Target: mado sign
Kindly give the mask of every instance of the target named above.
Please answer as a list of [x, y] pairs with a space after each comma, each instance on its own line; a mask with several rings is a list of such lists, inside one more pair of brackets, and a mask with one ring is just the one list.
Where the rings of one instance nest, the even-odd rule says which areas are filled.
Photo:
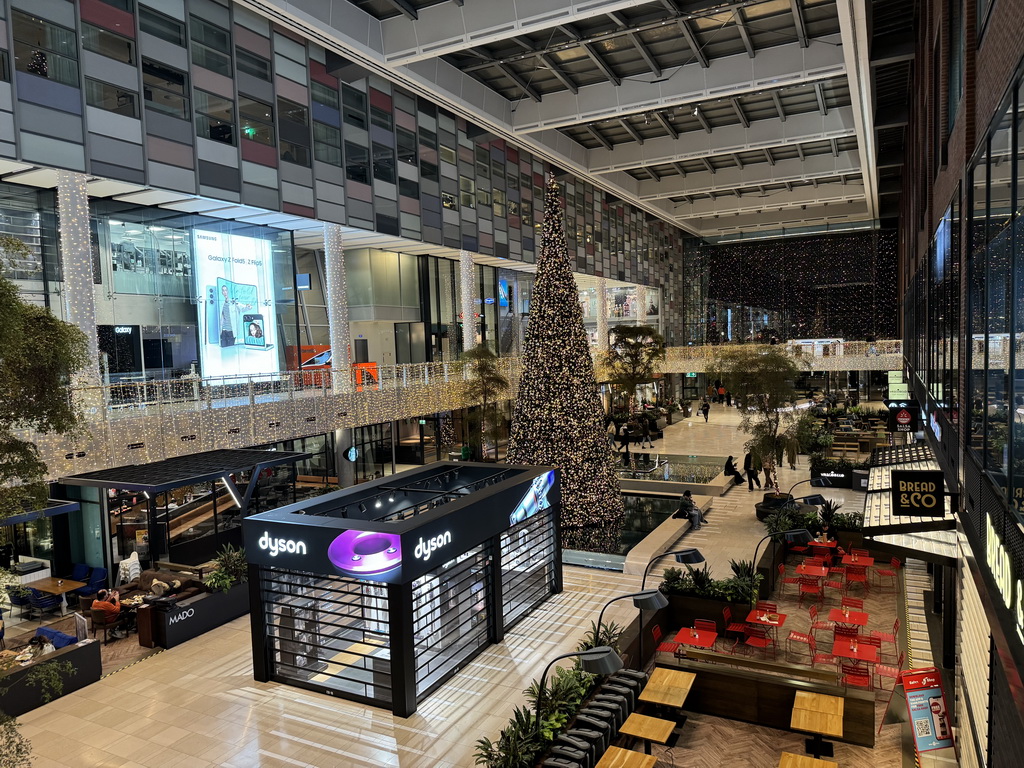
[[927, 471], [893, 470], [891, 474], [892, 511], [894, 517], [906, 516], [923, 517], [941, 517], [945, 515], [944, 487], [944, 474], [940, 471]]

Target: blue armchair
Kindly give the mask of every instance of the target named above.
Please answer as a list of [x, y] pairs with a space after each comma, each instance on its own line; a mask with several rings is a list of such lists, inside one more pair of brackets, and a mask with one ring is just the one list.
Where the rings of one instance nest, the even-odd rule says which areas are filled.
[[42, 592], [38, 590], [30, 588], [30, 614], [37, 611], [41, 622], [43, 617], [46, 612], [51, 611], [60, 610], [63, 602], [61, 595], [54, 595]]
[[81, 563], [74, 564], [72, 573], [68, 578], [73, 581], [79, 581], [84, 582], [88, 579], [90, 571], [90, 567], [89, 565]]
[[12, 615], [14, 606], [19, 606], [19, 615], [24, 615], [25, 608], [30, 607], [30, 600], [27, 594], [22, 593], [21, 588], [13, 585], [7, 585], [6, 590], [12, 606]]
[[98, 590], [107, 587], [107, 569], [100, 567], [96, 567], [91, 571], [87, 585], [72, 591], [70, 594], [74, 594], [82, 597], [96, 594]]

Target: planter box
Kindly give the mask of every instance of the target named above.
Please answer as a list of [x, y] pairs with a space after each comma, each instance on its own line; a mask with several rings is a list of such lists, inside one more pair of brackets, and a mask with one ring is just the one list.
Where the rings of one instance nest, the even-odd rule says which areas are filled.
[[100, 643], [94, 639], [66, 646], [25, 667], [15, 665], [0, 675], [0, 687], [4, 691], [0, 696], [0, 710], [12, 717], [17, 717], [45, 704], [42, 686], [29, 684], [24, 680], [32, 671], [49, 662], [68, 662], [73, 668], [70, 674], [60, 674], [62, 688], [58, 696], [64, 696], [100, 680], [102, 673]]
[[166, 610], [154, 610], [152, 615], [153, 629], [153, 638], [157, 646], [165, 648], [172, 648], [239, 617], [249, 613], [249, 584], [241, 583], [224, 592], [215, 592], [203, 593], [173, 606]]
[[750, 603], [731, 603], [727, 601], [689, 596], [666, 594], [669, 604], [667, 610], [669, 627], [675, 627], [692, 626], [693, 620], [698, 618], [713, 620], [717, 623], [719, 633], [724, 632], [724, 627], [722, 611], [727, 605], [731, 608], [734, 621], [743, 621], [751, 609]]

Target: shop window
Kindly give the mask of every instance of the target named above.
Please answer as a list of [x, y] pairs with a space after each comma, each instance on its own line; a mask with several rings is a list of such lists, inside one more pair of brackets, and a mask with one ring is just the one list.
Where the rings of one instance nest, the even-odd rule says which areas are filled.
[[423, 180], [436, 182], [439, 181], [439, 170], [438, 165], [423, 160], [420, 165], [420, 175]]
[[497, 189], [493, 190], [493, 213], [495, 217], [504, 218], [506, 214], [505, 203], [506, 199], [504, 191]]
[[373, 174], [375, 179], [385, 182], [394, 184], [396, 179], [394, 150], [390, 147], [376, 142], [372, 142], [373, 160]]
[[234, 107], [233, 102], [220, 96], [196, 89], [195, 93], [196, 125], [198, 136], [223, 143], [234, 145]]
[[264, 81], [271, 81], [271, 65], [269, 60], [241, 48], [236, 48], [235, 54], [236, 66], [239, 71]]
[[80, 88], [79, 68], [77, 57], [77, 44], [74, 31], [51, 23], [14, 9], [11, 16], [13, 30], [15, 66], [18, 70], [76, 88]]
[[505, 178], [505, 171], [503, 162], [499, 160], [492, 160], [491, 164], [492, 172], [492, 177], [495, 183], [499, 181], [504, 182]]
[[92, 25], [82, 22], [82, 44], [84, 49], [133, 66], [136, 62], [135, 53], [135, 44], [133, 40]]
[[0, 81], [6, 82], [10, 82], [10, 67], [9, 63], [8, 52], [4, 50], [0, 50]]
[[486, 148], [477, 147], [475, 151], [475, 158], [477, 175], [485, 179], [490, 179], [490, 171], [489, 152]]
[[190, 111], [189, 99], [185, 95], [188, 91], [187, 74], [145, 58], [142, 61], [143, 79], [143, 99], [147, 107], [181, 119], [189, 119]]
[[319, 122], [313, 121], [314, 156], [316, 160], [338, 166], [342, 165], [341, 139], [342, 133], [338, 128]]
[[491, 194], [490, 190], [483, 186], [479, 186], [477, 190], [477, 201], [480, 206], [485, 207], [491, 207]]
[[282, 139], [280, 143], [280, 155], [282, 160], [288, 162], [307, 167], [310, 167], [310, 155], [308, 147]]
[[457, 198], [453, 194], [442, 192], [441, 195], [442, 206], [447, 209], [456, 211], [459, 210], [459, 206]]
[[85, 85], [86, 103], [91, 106], [132, 118], [138, 118], [138, 98], [136, 93], [116, 86], [88, 78], [86, 78]]
[[429, 149], [436, 150], [438, 145], [437, 135], [434, 131], [421, 127], [419, 129], [419, 143], [423, 146]]
[[371, 123], [376, 126], [389, 131], [393, 129], [393, 118], [390, 112], [371, 105], [370, 116]]
[[282, 160], [304, 166], [310, 166], [310, 154], [308, 132], [306, 128], [309, 124], [308, 108], [295, 102], [278, 98], [278, 115], [281, 127], [280, 148], [280, 155]]
[[178, 46], [185, 46], [185, 31], [184, 24], [144, 6], [140, 6], [138, 15], [140, 31], [149, 34]]
[[284, 99], [278, 99], [279, 118], [283, 121], [287, 120], [297, 125], [308, 126], [309, 123], [307, 107]]
[[396, 131], [397, 144], [398, 150], [397, 155], [399, 161], [414, 165], [417, 163], [418, 153], [416, 134], [400, 127]]
[[343, 118], [345, 122], [355, 127], [366, 130], [367, 126], [366, 101], [366, 95], [360, 91], [350, 87], [343, 85], [342, 90]]
[[190, 19], [190, 33], [192, 45], [192, 63], [196, 65], [230, 78], [232, 73], [230, 51], [230, 37], [228, 32], [192, 15]]
[[310, 91], [313, 100], [325, 106], [336, 110], [340, 109], [340, 97], [336, 89], [314, 80], [310, 84]]
[[949, 61], [948, 84], [947, 113], [947, 134], [951, 132], [963, 91], [963, 64], [965, 45], [965, 31], [963, 22], [964, 16], [963, 0], [951, 0], [949, 4], [949, 14], [948, 55]]
[[369, 184], [369, 155], [367, 149], [351, 142], [345, 142], [345, 158], [346, 178], [353, 181], [365, 184]]
[[465, 176], [460, 176], [459, 182], [460, 188], [460, 199], [461, 205], [465, 208], [475, 208], [476, 199], [475, 192], [475, 181]]
[[453, 165], [457, 163], [457, 155], [455, 150], [451, 147], [446, 146], [442, 144], [439, 148], [439, 155], [442, 162], [445, 162]]
[[399, 191], [400, 195], [415, 199], [419, 198], [419, 184], [414, 180], [403, 178], [400, 177], [398, 181]]
[[238, 108], [241, 126], [241, 135], [245, 138], [269, 146], [275, 146], [274, 110], [272, 106], [247, 96], [239, 95]]

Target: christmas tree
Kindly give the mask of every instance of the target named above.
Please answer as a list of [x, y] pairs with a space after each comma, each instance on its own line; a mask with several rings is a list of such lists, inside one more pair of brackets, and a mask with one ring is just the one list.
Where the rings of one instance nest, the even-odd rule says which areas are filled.
[[623, 510], [620, 489], [604, 425], [604, 415], [597, 388], [591, 354], [564, 233], [558, 185], [552, 176], [547, 186], [542, 240], [531, 301], [522, 370], [508, 449], [508, 463], [554, 466], [561, 470], [561, 518], [563, 547], [611, 552], [617, 542]]

